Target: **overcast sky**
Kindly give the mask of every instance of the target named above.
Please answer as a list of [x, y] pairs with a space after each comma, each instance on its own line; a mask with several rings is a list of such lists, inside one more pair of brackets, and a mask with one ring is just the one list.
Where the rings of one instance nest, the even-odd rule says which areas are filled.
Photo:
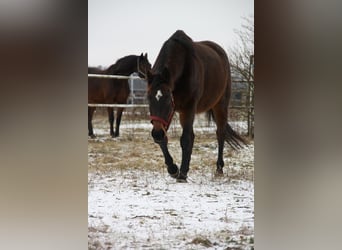
[[124, 56], [132, 54], [148, 53], [148, 57], [152, 66], [163, 43], [178, 29], [184, 30], [193, 40], [211, 40], [216, 42], [226, 49], [234, 43], [238, 38], [233, 29], [240, 29], [243, 18], [254, 14], [254, 0], [88, 0], [88, 66], [108, 66], [114, 63], [118, 59]]

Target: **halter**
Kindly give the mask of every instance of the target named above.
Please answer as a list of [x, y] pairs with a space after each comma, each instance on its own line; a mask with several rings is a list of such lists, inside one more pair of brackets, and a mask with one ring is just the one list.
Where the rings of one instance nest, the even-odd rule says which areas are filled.
[[158, 121], [162, 123], [163, 124], [162, 129], [164, 130], [165, 136], [175, 112], [175, 107], [173, 95], [171, 95], [171, 100], [172, 108], [170, 114], [169, 113], [167, 121], [162, 118], [158, 116], [150, 116], [151, 122], [152, 124], [153, 122], [154, 121]]
[[139, 65], [140, 65], [140, 56], [138, 56], [137, 59], [137, 69], [138, 73], [142, 74], [144, 77], [144, 79], [148, 79], [147, 78], [146, 72], [145, 74], [142, 70], [141, 72]]

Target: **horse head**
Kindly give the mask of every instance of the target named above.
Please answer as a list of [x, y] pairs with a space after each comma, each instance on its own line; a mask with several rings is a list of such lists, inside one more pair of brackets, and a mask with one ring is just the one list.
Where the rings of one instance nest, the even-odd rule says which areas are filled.
[[172, 119], [175, 109], [172, 91], [169, 85], [170, 78], [169, 73], [166, 67], [161, 73], [152, 74], [149, 70], [147, 75], [148, 83], [148, 96], [150, 115], [151, 123], [153, 124], [152, 135], [153, 138], [156, 143], [160, 143], [164, 142], [167, 138], [166, 133], [168, 129]]
[[147, 53], [143, 54], [142, 52], [141, 55], [137, 57], [137, 71], [138, 73], [140, 78], [142, 78], [146, 79], [147, 77], [147, 72], [151, 69], [151, 65], [147, 57]]

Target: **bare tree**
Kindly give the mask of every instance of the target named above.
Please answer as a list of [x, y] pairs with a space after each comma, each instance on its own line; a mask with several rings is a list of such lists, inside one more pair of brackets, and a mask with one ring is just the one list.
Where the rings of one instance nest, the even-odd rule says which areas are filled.
[[253, 67], [254, 63], [254, 19], [253, 15], [248, 17], [243, 17], [244, 22], [241, 26], [241, 29], [235, 31], [238, 37], [238, 41], [233, 46], [228, 49], [230, 60], [232, 70], [241, 75], [242, 79], [246, 81], [254, 81]]
[[231, 47], [228, 50], [230, 60], [231, 70], [239, 75], [242, 79], [248, 83], [248, 91], [246, 100], [246, 104], [248, 127], [248, 135], [254, 138], [254, 73], [254, 17], [252, 16], [242, 18], [244, 21], [240, 29], [235, 31], [238, 37], [238, 41]]

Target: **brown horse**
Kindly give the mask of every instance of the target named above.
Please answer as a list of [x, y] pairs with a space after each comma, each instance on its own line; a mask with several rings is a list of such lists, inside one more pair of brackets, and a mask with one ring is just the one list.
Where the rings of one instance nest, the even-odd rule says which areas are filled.
[[[231, 91], [231, 80], [229, 60], [224, 50], [214, 42], [208, 41], [195, 42], [182, 31], [178, 30], [164, 43], [154, 64], [151, 71], [148, 72], [148, 96], [151, 121], [153, 125], [152, 136], [155, 142], [158, 143], [163, 153], [169, 174], [181, 182], [185, 182], [189, 169], [194, 139], [194, 133], [193, 128], [194, 118], [196, 113], [207, 112], [212, 115], [217, 127], [218, 153], [216, 174], [223, 175], [224, 164], [223, 157], [224, 140], [235, 149], [241, 147], [240, 142], [246, 144], [245, 140], [233, 130], [227, 122], [228, 118], [228, 108]], [[167, 146], [168, 141], [166, 133], [175, 111], [179, 113], [180, 123], [183, 130], [180, 140], [182, 151], [182, 160], [180, 170], [174, 163]]]
[[[130, 93], [129, 85], [127, 79], [100, 78], [90, 77], [88, 80], [88, 104], [126, 104]], [[105, 70], [101, 70], [97, 68], [88, 68], [88, 73], [95, 74], [120, 75], [128, 76], [135, 72], [138, 72], [140, 78], [145, 78], [147, 71], [151, 69], [151, 65], [147, 58], [147, 52], [145, 55], [141, 54], [140, 56], [130, 55], [122, 58]], [[114, 116], [114, 110], [111, 106], [107, 108], [110, 127], [110, 134], [113, 138], [119, 136], [119, 128], [124, 108], [117, 108], [115, 134], [113, 130]], [[88, 135], [92, 138], [96, 137], [94, 136], [92, 122], [93, 114], [96, 108], [94, 107], [88, 107]]]

